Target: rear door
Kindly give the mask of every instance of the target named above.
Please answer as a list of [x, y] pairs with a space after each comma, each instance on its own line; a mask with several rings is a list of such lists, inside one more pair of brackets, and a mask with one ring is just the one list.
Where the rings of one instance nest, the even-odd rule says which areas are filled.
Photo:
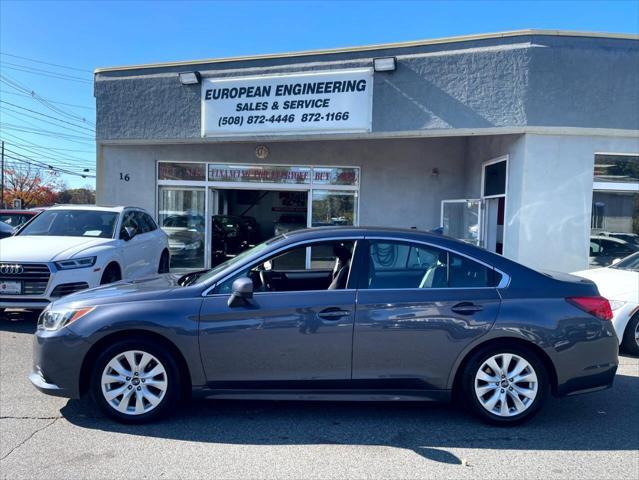
[[496, 318], [500, 304], [500, 297], [495, 287], [500, 276], [491, 268], [462, 255], [420, 243], [370, 238], [367, 243], [367, 272], [360, 276], [357, 313], [354, 327], [353, 350], [353, 380], [375, 380], [377, 385], [400, 389], [445, 389], [452, 366], [458, 356], [469, 343], [489, 330]]

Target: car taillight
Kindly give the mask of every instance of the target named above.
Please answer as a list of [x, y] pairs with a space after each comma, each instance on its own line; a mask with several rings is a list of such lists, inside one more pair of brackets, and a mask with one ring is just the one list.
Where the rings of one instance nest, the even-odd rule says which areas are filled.
[[613, 316], [612, 310], [609, 302], [606, 298], [599, 296], [593, 296], [591, 297], [570, 297], [566, 298], [567, 301], [586, 312], [591, 314], [603, 320], [612, 320]]

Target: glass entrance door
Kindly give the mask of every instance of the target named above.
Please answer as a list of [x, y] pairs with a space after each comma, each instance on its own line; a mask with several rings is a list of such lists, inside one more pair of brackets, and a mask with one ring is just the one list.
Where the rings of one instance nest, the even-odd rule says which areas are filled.
[[159, 187], [159, 202], [158, 221], [161, 228], [167, 233], [168, 237], [172, 269], [190, 269], [205, 268], [205, 198], [206, 194], [204, 188], [185, 188]]
[[481, 223], [481, 207], [482, 201], [479, 199], [461, 199], [459, 200], [443, 200], [441, 206], [441, 224], [443, 228], [443, 234], [478, 246], [482, 246], [480, 229]]

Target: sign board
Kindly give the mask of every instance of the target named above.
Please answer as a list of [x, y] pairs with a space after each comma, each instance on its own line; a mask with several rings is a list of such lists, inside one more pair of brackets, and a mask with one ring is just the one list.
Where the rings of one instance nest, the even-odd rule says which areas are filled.
[[245, 183], [289, 184], [324, 185], [340, 185], [357, 186], [359, 182], [359, 167], [316, 167], [272, 165], [250, 165], [208, 164], [208, 180], [214, 182]]
[[348, 70], [246, 77], [220, 78], [203, 78], [202, 83], [202, 137], [221, 136], [327, 133], [368, 132], [371, 128], [373, 73], [371, 69], [353, 69]]

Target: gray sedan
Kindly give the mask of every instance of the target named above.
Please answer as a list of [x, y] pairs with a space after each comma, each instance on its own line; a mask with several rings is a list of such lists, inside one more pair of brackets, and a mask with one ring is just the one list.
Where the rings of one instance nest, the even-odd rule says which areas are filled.
[[222, 399], [379, 400], [445, 401], [455, 397], [485, 421], [511, 425], [527, 419], [539, 410], [548, 394], [562, 396], [611, 387], [617, 367], [617, 340], [612, 326], [610, 306], [591, 281], [568, 275], [539, 273], [500, 256], [446, 237], [414, 231], [373, 228], [329, 227], [292, 232], [258, 245], [209, 271], [117, 283], [74, 294], [55, 302], [39, 317], [31, 382], [42, 392], [74, 398], [88, 393], [107, 414], [119, 421], [133, 423], [147, 422], [172, 412], [179, 401], [194, 395]]

